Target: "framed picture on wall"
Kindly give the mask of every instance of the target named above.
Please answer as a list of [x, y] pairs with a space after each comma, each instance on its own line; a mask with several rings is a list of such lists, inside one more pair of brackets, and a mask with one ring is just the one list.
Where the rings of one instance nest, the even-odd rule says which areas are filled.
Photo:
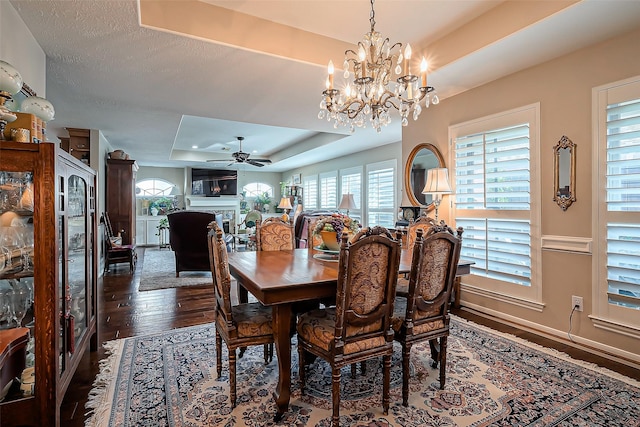
[[301, 183], [301, 174], [294, 174], [292, 177], [292, 181], [293, 185], [300, 185]]

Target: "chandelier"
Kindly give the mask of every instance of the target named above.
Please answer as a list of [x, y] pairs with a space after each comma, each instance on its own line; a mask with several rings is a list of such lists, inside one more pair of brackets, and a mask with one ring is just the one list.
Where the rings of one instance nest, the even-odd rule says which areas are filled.
[[356, 127], [366, 127], [367, 119], [379, 134], [382, 126], [387, 126], [391, 121], [389, 111], [392, 107], [399, 111], [403, 127], [407, 125], [410, 113], [416, 121], [422, 110], [422, 104], [427, 108], [432, 104], [439, 104], [439, 99], [433, 87], [427, 85], [427, 60], [423, 57], [420, 68], [420, 76], [411, 74], [411, 48], [409, 44], [402, 51], [402, 43], [391, 44], [388, 38], [383, 38], [375, 29], [375, 21], [374, 0], [371, 0], [370, 30], [358, 44], [358, 53], [350, 49], [346, 51], [343, 66], [345, 80], [353, 74], [354, 79], [342, 90], [334, 88], [334, 69], [333, 62], [329, 61], [326, 88], [323, 92], [318, 118], [334, 122], [334, 128], [348, 125], [352, 134]]

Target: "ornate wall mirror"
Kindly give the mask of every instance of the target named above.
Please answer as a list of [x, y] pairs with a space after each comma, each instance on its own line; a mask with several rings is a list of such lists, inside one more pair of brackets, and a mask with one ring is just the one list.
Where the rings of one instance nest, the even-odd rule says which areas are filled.
[[564, 212], [576, 199], [575, 186], [576, 152], [576, 146], [568, 137], [563, 136], [560, 140], [554, 147], [554, 200]]
[[428, 143], [424, 143], [416, 146], [411, 152], [407, 160], [405, 167], [405, 175], [404, 179], [405, 189], [408, 198], [413, 206], [420, 206], [424, 208], [428, 211], [434, 209], [431, 195], [421, 194], [426, 181], [427, 171], [432, 168], [445, 167], [444, 158], [436, 146]]

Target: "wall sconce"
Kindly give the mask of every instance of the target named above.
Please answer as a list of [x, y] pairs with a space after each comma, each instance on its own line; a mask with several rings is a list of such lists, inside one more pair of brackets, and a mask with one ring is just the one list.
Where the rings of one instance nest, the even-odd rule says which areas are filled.
[[448, 179], [448, 170], [445, 168], [433, 168], [428, 170], [426, 182], [424, 189], [422, 191], [423, 194], [428, 194], [432, 195], [433, 200], [435, 207], [435, 221], [438, 222], [438, 209], [443, 195], [448, 194], [452, 192]]

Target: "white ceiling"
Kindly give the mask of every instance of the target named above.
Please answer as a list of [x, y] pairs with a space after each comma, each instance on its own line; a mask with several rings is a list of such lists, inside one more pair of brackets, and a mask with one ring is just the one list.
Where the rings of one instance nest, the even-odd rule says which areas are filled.
[[[142, 166], [223, 166], [229, 163], [202, 163], [209, 159], [227, 159], [238, 147], [236, 136], [244, 136], [243, 149], [258, 158], [269, 157], [274, 163], [259, 170], [283, 171], [398, 141], [403, 137], [398, 117], [379, 134], [371, 129], [359, 129], [351, 136], [345, 128], [334, 129], [332, 124], [317, 118], [321, 92], [324, 88], [326, 62], [342, 63], [343, 49], [317, 61], [308, 59], [331, 44], [357, 43], [369, 29], [370, 2], [363, 0], [250, 0], [242, 1], [208, 0], [204, 7], [232, 9], [230, 28], [249, 15], [321, 36], [320, 41], [303, 48], [311, 54], [304, 59], [291, 55], [267, 53], [254, 43], [239, 47], [227, 41], [206, 39], [140, 25], [139, 2], [107, 0], [10, 0], [47, 56], [47, 98], [55, 105], [56, 119], [48, 124], [49, 135], [67, 136], [64, 127], [100, 129], [115, 149], [123, 149]], [[565, 8], [533, 23], [517, 12], [511, 12], [513, 27], [507, 34], [456, 56], [450, 47], [446, 52], [428, 52], [445, 59], [429, 76], [429, 83], [436, 87], [441, 99], [640, 26], [640, 1], [628, 0], [553, 1]], [[467, 28], [504, 5], [501, 1], [471, 0], [379, 0], [375, 5], [376, 29], [393, 42], [411, 43], [415, 52], [430, 46], [446, 46]], [[169, 20], [187, 28], [200, 29], [200, 22], [181, 22], [182, 14]], [[292, 37], [279, 44], [293, 52], [300, 38]], [[252, 34], [253, 28], [245, 28], [246, 40], [253, 36], [268, 42], [270, 34]], [[506, 6], [527, 7], [528, 0], [511, 1]], [[180, 0], [185, 9], [194, 4], [193, 0]], [[478, 40], [466, 40], [470, 47]]]

